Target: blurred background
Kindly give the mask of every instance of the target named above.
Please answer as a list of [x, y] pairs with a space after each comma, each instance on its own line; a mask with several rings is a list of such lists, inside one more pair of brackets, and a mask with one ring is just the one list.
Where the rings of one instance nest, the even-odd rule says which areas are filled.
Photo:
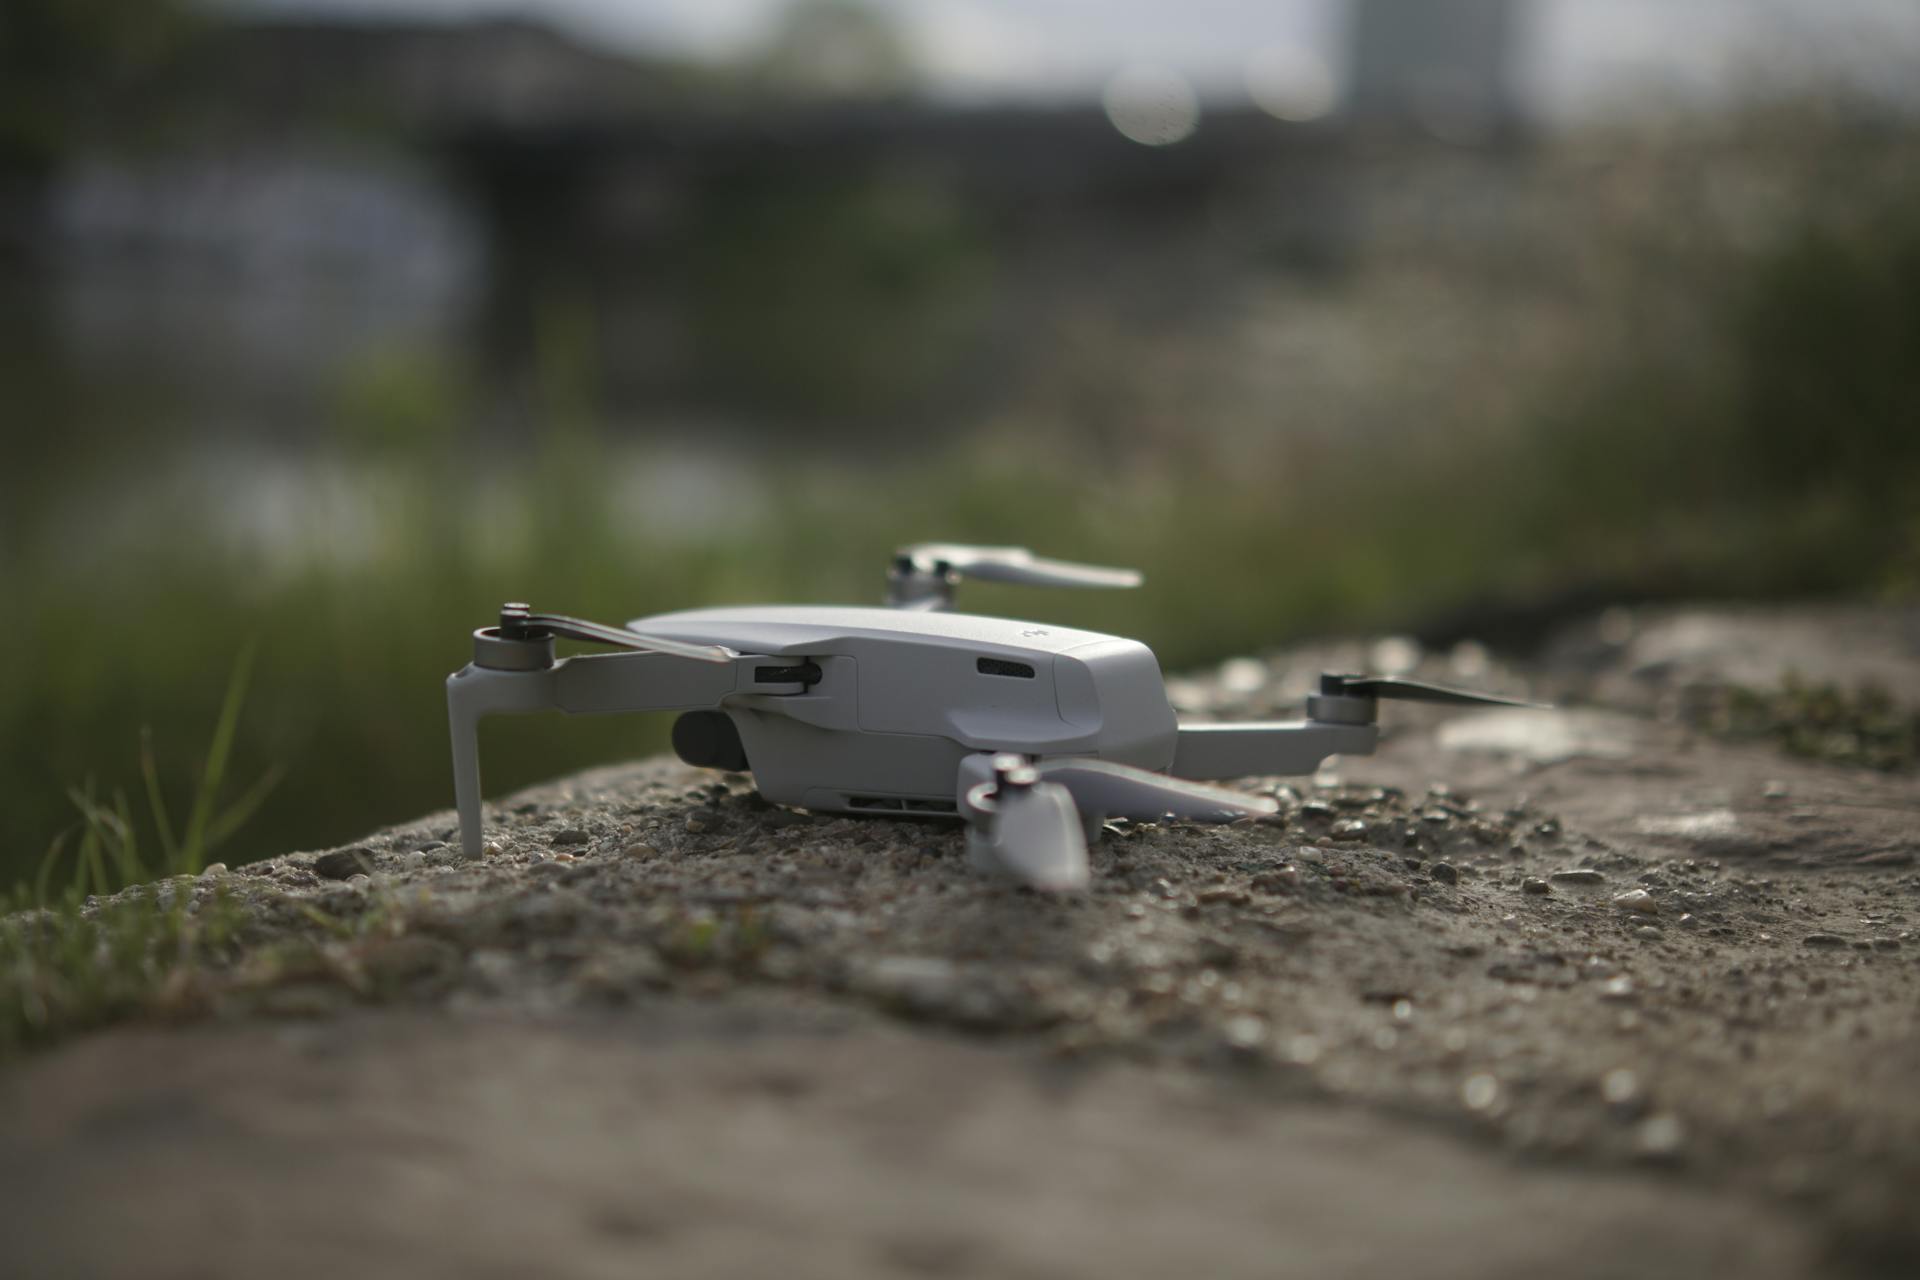
[[[245, 653], [253, 674], [236, 722], [228, 796], [278, 778], [219, 854], [232, 862], [329, 843], [451, 803], [441, 682], [503, 599], [614, 621], [673, 608], [761, 599], [876, 601], [890, 548], [917, 538], [1006, 542], [1147, 571], [1143, 592], [1035, 597], [970, 586], [967, 607], [1137, 634], [1176, 671], [1307, 635], [1386, 628], [1440, 644], [1469, 635], [1521, 649], [1560, 620], [1607, 603], [1679, 597], [1886, 596], [1920, 591], [1920, 8], [1905, 0], [555, 0], [8, 0], [0, 15], [0, 579], [14, 613], [0, 634], [0, 887], [31, 875], [86, 793], [183, 811], [207, 767], [216, 716]], [[484, 743], [490, 792], [662, 747], [667, 719], [561, 720], [494, 721]]]

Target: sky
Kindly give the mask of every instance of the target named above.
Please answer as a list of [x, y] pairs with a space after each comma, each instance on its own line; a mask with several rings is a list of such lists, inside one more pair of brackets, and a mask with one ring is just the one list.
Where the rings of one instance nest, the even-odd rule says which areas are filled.
[[[1920, 0], [1527, 0], [1518, 79], [1522, 103], [1545, 120], [1585, 118], [1648, 103], [1701, 103], [1736, 96], [1764, 77], [1779, 79], [1839, 78], [1877, 96], [1920, 101]], [[1123, 68], [1147, 64], [1184, 76], [1203, 99], [1245, 95], [1250, 60], [1267, 67], [1316, 65], [1338, 81], [1343, 0], [870, 0], [895, 18], [934, 94], [957, 100], [1092, 98]], [[786, 0], [225, 0], [234, 9], [456, 20], [485, 15], [511, 15], [549, 21], [589, 40], [719, 60], [750, 51], [764, 38]]]

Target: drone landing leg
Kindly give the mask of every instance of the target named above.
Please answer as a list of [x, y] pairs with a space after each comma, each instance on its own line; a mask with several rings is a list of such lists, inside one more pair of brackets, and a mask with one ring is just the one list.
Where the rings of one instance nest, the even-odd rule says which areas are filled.
[[477, 736], [477, 724], [483, 716], [496, 713], [544, 710], [554, 708], [554, 687], [548, 672], [505, 672], [470, 666], [447, 679], [448, 708], [456, 797], [463, 855], [477, 859], [483, 848], [481, 788]]
[[1378, 726], [1371, 724], [1344, 724], [1307, 720], [1299, 721], [1229, 724], [1183, 725], [1179, 728], [1174, 762], [1169, 772], [1177, 777], [1194, 780], [1219, 780], [1255, 776], [1313, 774], [1327, 757], [1337, 754], [1371, 754], [1378, 741]]

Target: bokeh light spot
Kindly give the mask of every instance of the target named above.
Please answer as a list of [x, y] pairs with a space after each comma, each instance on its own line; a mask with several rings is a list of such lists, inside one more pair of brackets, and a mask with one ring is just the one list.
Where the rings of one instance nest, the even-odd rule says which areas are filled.
[[1277, 45], [1260, 48], [1248, 58], [1244, 72], [1246, 88], [1250, 97], [1259, 108], [1275, 118], [1292, 122], [1305, 122], [1323, 118], [1332, 112], [1338, 101], [1338, 85], [1325, 60], [1309, 50], [1289, 45]]
[[1195, 89], [1183, 75], [1168, 67], [1136, 63], [1121, 69], [1108, 81], [1103, 92], [1103, 104], [1109, 120], [1122, 135], [1143, 145], [1162, 146], [1178, 143], [1191, 135], [1199, 125], [1200, 105]]

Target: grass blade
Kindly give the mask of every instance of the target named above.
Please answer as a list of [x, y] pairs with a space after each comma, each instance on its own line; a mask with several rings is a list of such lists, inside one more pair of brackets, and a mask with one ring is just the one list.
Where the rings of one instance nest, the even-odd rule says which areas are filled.
[[205, 866], [207, 852], [206, 837], [208, 827], [214, 816], [214, 805], [225, 774], [257, 646], [250, 640], [237, 657], [230, 676], [186, 830], [180, 842], [177, 860], [173, 868], [176, 872], [196, 872]]
[[49, 894], [53, 870], [65, 850], [67, 840], [72, 833], [70, 829], [60, 833], [50, 844], [42, 860], [34, 882], [33, 895], [33, 905], [40, 907], [51, 907]]
[[116, 827], [110, 846], [120, 881], [125, 884], [137, 883], [150, 877], [139, 856], [137, 831], [133, 823], [131, 812], [125, 793], [117, 790], [113, 812], [117, 820]]
[[237, 800], [221, 812], [209, 823], [205, 838], [205, 849], [209, 854], [224, 843], [234, 832], [249, 820], [285, 776], [285, 767], [276, 763]]
[[150, 725], [141, 727], [140, 767], [150, 809], [157, 831], [166, 867], [180, 866], [179, 845], [173, 833], [171, 819], [160, 788]]

